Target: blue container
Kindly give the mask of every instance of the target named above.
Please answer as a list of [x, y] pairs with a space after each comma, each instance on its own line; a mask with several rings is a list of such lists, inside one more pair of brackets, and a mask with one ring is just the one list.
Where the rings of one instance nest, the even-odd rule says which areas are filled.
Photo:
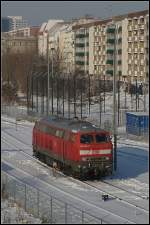
[[132, 134], [137, 136], [141, 136], [148, 135], [149, 131], [149, 114], [144, 112], [127, 112], [126, 115], [126, 131], [128, 134]]

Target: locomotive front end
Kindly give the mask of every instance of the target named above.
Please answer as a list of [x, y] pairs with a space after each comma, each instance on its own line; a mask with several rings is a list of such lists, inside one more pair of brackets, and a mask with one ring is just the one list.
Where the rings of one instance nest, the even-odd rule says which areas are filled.
[[99, 178], [106, 175], [111, 175], [112, 173], [112, 144], [111, 139], [109, 134], [105, 132], [97, 133], [98, 132], [94, 133], [90, 133], [82, 134], [80, 136], [80, 172], [81, 178], [90, 178], [92, 179]]

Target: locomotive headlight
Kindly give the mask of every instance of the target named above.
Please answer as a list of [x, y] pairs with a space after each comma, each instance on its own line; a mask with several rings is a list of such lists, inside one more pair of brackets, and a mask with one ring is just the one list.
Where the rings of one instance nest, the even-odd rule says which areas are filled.
[[106, 157], [106, 160], [109, 160], [109, 157]]

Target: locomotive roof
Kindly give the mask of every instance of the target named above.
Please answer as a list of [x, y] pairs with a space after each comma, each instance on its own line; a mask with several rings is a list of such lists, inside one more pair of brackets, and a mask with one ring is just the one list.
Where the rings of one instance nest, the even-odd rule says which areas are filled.
[[72, 119], [62, 118], [55, 116], [48, 116], [50, 117], [45, 117], [41, 119], [41, 122], [45, 122], [55, 127], [66, 129], [67, 129], [71, 130], [75, 132], [80, 131], [92, 132], [99, 131], [105, 131], [95, 125], [89, 122], [81, 120], [76, 119]]

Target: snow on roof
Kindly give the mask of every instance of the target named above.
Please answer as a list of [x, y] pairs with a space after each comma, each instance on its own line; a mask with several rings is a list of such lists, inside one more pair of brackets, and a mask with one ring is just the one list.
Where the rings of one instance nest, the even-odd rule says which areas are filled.
[[135, 115], [136, 116], [149, 116], [149, 112], [126, 112], [126, 113]]
[[47, 23], [46, 22], [42, 23], [42, 24], [40, 28], [39, 32], [43, 32]]
[[60, 23], [65, 21], [63, 20], [49, 20], [45, 28], [45, 30], [49, 31], [56, 23]]
[[61, 27], [65, 24], [62, 23], [56, 23], [49, 31], [50, 36], [52, 34], [53, 35], [55, 33], [59, 32]]

